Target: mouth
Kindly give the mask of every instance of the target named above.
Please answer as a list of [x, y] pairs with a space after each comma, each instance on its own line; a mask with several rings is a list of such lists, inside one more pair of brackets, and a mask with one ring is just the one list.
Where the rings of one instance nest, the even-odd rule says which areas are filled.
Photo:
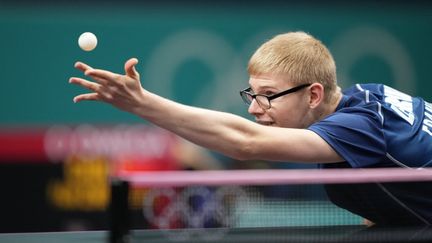
[[267, 126], [270, 126], [274, 125], [274, 122], [269, 121], [265, 121], [257, 120], [256, 122], [259, 124]]

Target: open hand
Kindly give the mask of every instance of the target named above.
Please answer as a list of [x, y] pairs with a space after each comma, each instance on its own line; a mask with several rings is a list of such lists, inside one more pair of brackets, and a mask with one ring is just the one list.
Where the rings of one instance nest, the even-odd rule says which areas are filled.
[[75, 67], [83, 72], [87, 76], [95, 81], [89, 81], [85, 79], [77, 77], [72, 77], [69, 79], [69, 83], [77, 84], [93, 92], [78, 95], [72, 100], [76, 103], [85, 100], [94, 100], [109, 103], [116, 107], [126, 111], [132, 112], [141, 105], [141, 103], [144, 99], [144, 95], [146, 91], [142, 88], [140, 81], [140, 76], [135, 67], [138, 62], [137, 58], [132, 58], [124, 63], [125, 74], [123, 75], [100, 69], [95, 69], [84, 63], [80, 62], [75, 63]]

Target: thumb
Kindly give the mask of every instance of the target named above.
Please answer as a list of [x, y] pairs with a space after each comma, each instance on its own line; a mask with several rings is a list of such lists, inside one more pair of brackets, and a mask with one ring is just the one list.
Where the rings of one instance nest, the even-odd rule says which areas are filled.
[[124, 66], [125, 71], [126, 75], [134, 79], [139, 78], [139, 74], [136, 69], [135, 67], [138, 63], [138, 59], [136, 58], [132, 58], [127, 61], [126, 62]]

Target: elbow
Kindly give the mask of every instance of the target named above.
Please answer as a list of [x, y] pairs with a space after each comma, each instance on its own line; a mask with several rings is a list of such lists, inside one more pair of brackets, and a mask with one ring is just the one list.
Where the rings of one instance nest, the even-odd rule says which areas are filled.
[[245, 161], [249, 160], [249, 157], [244, 154], [245, 153], [235, 152], [237, 153], [233, 153], [230, 157], [231, 157], [236, 160], [241, 161]]
[[232, 151], [231, 157], [232, 157], [237, 160], [241, 161], [245, 161], [250, 160], [257, 159], [256, 154], [257, 151], [253, 147], [252, 143], [249, 141], [246, 141], [242, 142], [237, 142], [238, 146], [235, 146], [235, 150]]

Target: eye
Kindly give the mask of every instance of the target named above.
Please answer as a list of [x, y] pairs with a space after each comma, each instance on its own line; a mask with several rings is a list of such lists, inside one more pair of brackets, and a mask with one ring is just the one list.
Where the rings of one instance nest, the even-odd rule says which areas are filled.
[[266, 90], [263, 94], [267, 96], [270, 96], [274, 94], [274, 92], [269, 90], [267, 92]]

